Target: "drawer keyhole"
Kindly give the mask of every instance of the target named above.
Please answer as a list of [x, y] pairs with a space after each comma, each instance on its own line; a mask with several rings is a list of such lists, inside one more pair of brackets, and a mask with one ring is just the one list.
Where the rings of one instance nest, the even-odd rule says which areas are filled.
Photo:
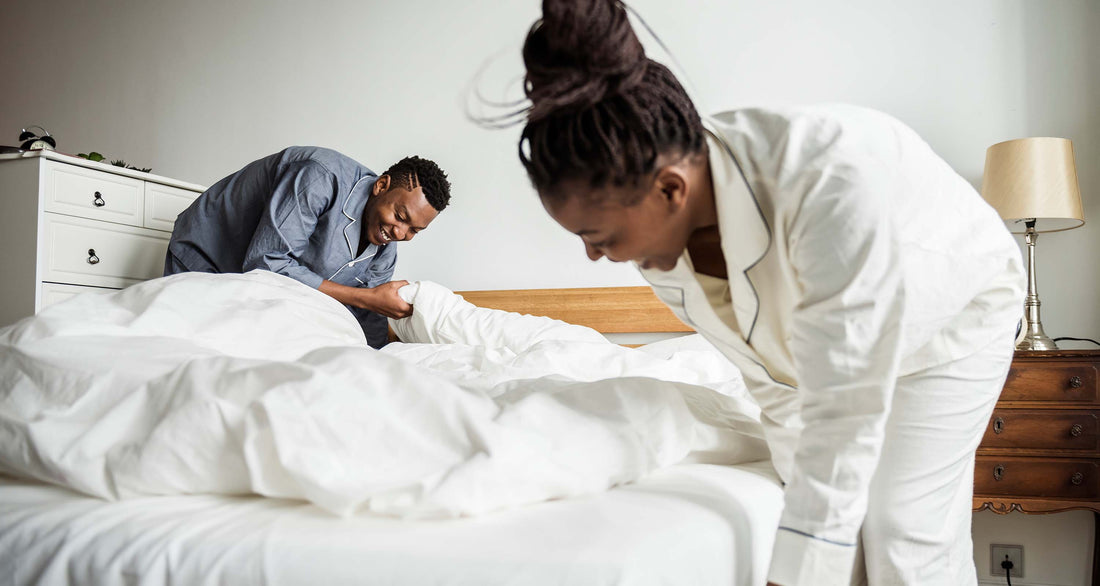
[[1081, 377], [1077, 376], [1074, 376], [1069, 379], [1069, 384], [1070, 388], [1077, 389], [1082, 387], [1083, 383]]
[[993, 472], [993, 476], [995, 481], [999, 481], [1003, 478], [1005, 470], [1004, 465], [1000, 465], [995, 466]]
[[1082, 472], [1075, 472], [1071, 477], [1070, 481], [1072, 485], [1078, 486], [1082, 484], [1084, 479], [1084, 476]]
[[1070, 435], [1073, 437], [1080, 437], [1083, 432], [1083, 426], [1080, 424], [1074, 424], [1070, 430]]
[[96, 191], [94, 194], [94, 198], [93, 202], [94, 206], [98, 207], [102, 207], [106, 205], [103, 197], [100, 192]]
[[88, 254], [87, 263], [93, 265], [98, 264], [100, 261], [99, 257], [96, 254], [94, 249], [89, 249]]
[[995, 434], [999, 434], [1003, 432], [1005, 423], [1002, 417], [998, 417], [994, 419], [993, 426], [993, 430]]

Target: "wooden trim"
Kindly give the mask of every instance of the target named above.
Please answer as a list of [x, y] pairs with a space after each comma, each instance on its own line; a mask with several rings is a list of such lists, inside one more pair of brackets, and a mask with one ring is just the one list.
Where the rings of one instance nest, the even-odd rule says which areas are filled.
[[974, 495], [972, 502], [972, 512], [988, 511], [1003, 515], [1014, 512], [1018, 512], [1026, 514], [1048, 514], [1076, 510], [1085, 510], [1097, 512], [1100, 505], [1082, 500], [1062, 499], [1046, 499], [1038, 497], [1002, 497]]
[[532, 315], [546, 316], [570, 323], [590, 327], [602, 333], [693, 332], [693, 330], [678, 319], [655, 295], [648, 286], [628, 287], [576, 288], [469, 291], [456, 292], [477, 306]]
[[1056, 358], [1061, 360], [1077, 358], [1082, 359], [1094, 359], [1100, 356], [1100, 349], [1093, 349], [1063, 349], [1043, 351], [1015, 351], [1014, 356], [1014, 360], [1028, 359], [1041, 360]]

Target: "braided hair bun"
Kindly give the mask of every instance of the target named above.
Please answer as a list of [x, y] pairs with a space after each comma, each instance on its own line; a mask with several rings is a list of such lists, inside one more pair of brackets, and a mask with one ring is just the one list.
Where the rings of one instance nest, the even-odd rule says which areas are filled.
[[543, 18], [536, 22], [528, 34], [523, 50], [523, 57], [527, 70], [525, 92], [533, 104], [527, 119], [540, 119], [549, 113], [581, 110], [640, 83], [645, 72], [647, 59], [644, 49], [630, 25], [625, 7], [619, 0], [543, 0]]
[[522, 53], [526, 67], [525, 92], [531, 103], [519, 145], [519, 157], [541, 197], [566, 197], [558, 187], [566, 180], [585, 180], [594, 187], [637, 185], [655, 169], [659, 155], [688, 156], [706, 152], [702, 122], [689, 97], [671, 72], [664, 66], [648, 58], [629, 21], [626, 7], [621, 0], [543, 0], [543, 16], [529, 30]]

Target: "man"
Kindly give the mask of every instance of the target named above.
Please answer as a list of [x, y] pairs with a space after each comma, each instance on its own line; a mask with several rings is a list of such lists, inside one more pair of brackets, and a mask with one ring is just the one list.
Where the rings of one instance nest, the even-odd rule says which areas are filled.
[[335, 151], [316, 147], [292, 147], [256, 161], [213, 185], [178, 216], [166, 256], [164, 276], [185, 272], [240, 273], [259, 268], [285, 275], [317, 289], [346, 305], [360, 322], [369, 344], [377, 349], [387, 342], [387, 319], [410, 316], [413, 308], [395, 293], [406, 281], [390, 281], [396, 264], [396, 241], [408, 241], [426, 227], [450, 202], [450, 186], [445, 173], [432, 161], [415, 156], [404, 158], [379, 176], [363, 165]]

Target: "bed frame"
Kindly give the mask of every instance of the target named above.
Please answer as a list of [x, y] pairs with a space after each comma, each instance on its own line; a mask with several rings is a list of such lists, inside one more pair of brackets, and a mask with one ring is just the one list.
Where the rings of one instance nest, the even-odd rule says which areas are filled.
[[[690, 333], [695, 331], [678, 319], [655, 295], [649, 287], [641, 286], [622, 287], [455, 291], [467, 301], [480, 307], [551, 318], [578, 325], [587, 326], [603, 334], [665, 334]], [[389, 341], [400, 341], [391, 327], [389, 331]], [[623, 344], [627, 346], [636, 346], [639, 344]]]
[[480, 307], [548, 317], [574, 324], [586, 326], [605, 334], [644, 333], [678, 333], [695, 331], [682, 322], [657, 298], [648, 286], [619, 287], [464, 291], [456, 292], [469, 302]]

